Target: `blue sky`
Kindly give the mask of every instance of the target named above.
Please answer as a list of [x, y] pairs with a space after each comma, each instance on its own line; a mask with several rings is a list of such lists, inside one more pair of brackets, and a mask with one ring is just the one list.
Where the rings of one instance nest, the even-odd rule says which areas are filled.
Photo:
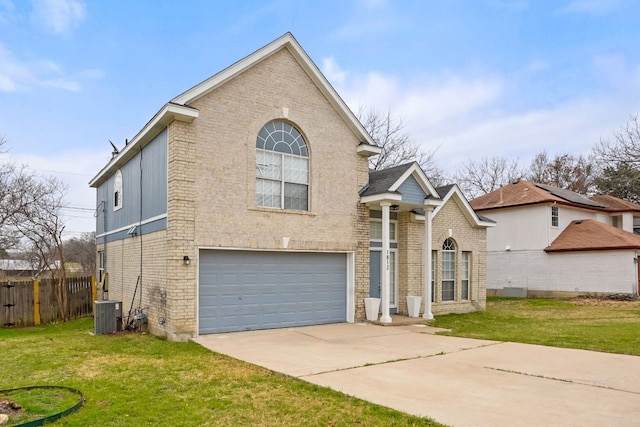
[[473, 0], [199, 1], [0, 0], [0, 135], [6, 139], [10, 158], [39, 172], [60, 177], [70, 184], [67, 238], [93, 229], [94, 192], [86, 183], [110, 160], [110, 140], [122, 147], [167, 101], [290, 30], [353, 110], [364, 106], [404, 116], [407, 133], [427, 150], [436, 150], [436, 160], [451, 174], [463, 160], [495, 155], [518, 159], [524, 167], [541, 149], [553, 154], [585, 154], [603, 137], [608, 137], [640, 109], [640, 4], [634, 0]]

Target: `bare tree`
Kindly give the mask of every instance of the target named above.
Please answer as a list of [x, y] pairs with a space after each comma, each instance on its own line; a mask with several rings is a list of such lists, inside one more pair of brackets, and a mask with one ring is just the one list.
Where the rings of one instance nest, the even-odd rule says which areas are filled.
[[536, 183], [546, 184], [573, 191], [582, 194], [591, 194], [593, 189], [594, 169], [592, 162], [583, 156], [575, 156], [568, 153], [557, 155], [551, 160], [545, 150], [536, 155], [532, 161], [529, 171], [525, 178]]
[[30, 192], [25, 195], [26, 201], [23, 209], [12, 218], [12, 225], [23, 237], [29, 241], [33, 251], [38, 255], [41, 265], [41, 269], [48, 272], [55, 281], [55, 294], [61, 318], [66, 321], [69, 317], [69, 309], [66, 282], [65, 259], [62, 236], [65, 226], [63, 220], [62, 210], [65, 206], [64, 200], [68, 187], [61, 181], [55, 178], [49, 178], [42, 180], [32, 176], [30, 180]]
[[73, 238], [66, 240], [63, 244], [65, 259], [69, 262], [75, 262], [80, 264], [84, 273], [87, 274], [94, 274], [96, 263], [96, 253], [95, 232], [87, 232], [89, 233], [84, 233], [78, 238]]
[[638, 114], [631, 117], [621, 129], [614, 133], [613, 138], [601, 139], [599, 143], [594, 147], [593, 151], [596, 158], [607, 165], [611, 166], [617, 164], [628, 164], [640, 170], [640, 120]]
[[413, 142], [405, 129], [405, 122], [403, 118], [394, 116], [390, 110], [385, 113], [380, 113], [372, 108], [365, 111], [362, 107], [358, 114], [358, 118], [376, 143], [382, 150], [382, 154], [370, 158], [370, 168], [374, 170], [380, 170], [414, 161], [418, 163], [432, 183], [437, 186], [444, 183], [444, 175], [442, 170], [436, 163], [434, 157], [436, 151], [424, 151], [420, 145]]
[[594, 179], [596, 191], [624, 199], [636, 203], [640, 203], [640, 117], [636, 115], [630, 118], [624, 126], [614, 133], [612, 138], [601, 139], [599, 143], [593, 148], [593, 155], [596, 160], [596, 165], [599, 171]]
[[[20, 234], [12, 225], [13, 218], [20, 212], [25, 209], [29, 194], [32, 189], [33, 179], [33, 175], [28, 173], [24, 167], [19, 168], [13, 163], [6, 161], [0, 161], [0, 248], [4, 250], [15, 248], [18, 244], [20, 239]], [[2, 148], [6, 143], [5, 139], [0, 136], [0, 156], [7, 152]]]
[[519, 169], [518, 160], [511, 160], [499, 156], [495, 156], [490, 158], [486, 157], [482, 158], [478, 161], [468, 160], [460, 166], [455, 175], [454, 179], [467, 198], [472, 199], [488, 193], [508, 184], [518, 180], [523, 176], [523, 172]]

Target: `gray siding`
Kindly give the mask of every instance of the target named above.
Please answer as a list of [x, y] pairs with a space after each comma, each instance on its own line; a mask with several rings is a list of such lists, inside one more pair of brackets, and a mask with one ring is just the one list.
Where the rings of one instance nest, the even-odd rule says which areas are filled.
[[[98, 243], [116, 240], [128, 237], [127, 230], [113, 231], [125, 228], [127, 229], [150, 219], [167, 213], [167, 133], [166, 128], [130, 160], [120, 168], [123, 183], [122, 208], [114, 211], [114, 174], [97, 189], [97, 198], [96, 203], [98, 212], [96, 224], [96, 234], [99, 236], [106, 233], [106, 236], [98, 238]], [[142, 234], [166, 228], [166, 219], [162, 218], [137, 228], [137, 233]]]
[[409, 176], [402, 184], [397, 190], [402, 194], [402, 201], [408, 203], [414, 204], [418, 204], [422, 205], [427, 195], [422, 189], [416, 180], [413, 176]]

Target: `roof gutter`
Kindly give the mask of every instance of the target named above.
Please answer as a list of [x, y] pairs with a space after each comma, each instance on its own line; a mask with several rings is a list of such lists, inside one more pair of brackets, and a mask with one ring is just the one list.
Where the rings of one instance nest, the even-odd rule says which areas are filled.
[[167, 103], [163, 107], [117, 155], [89, 182], [90, 187], [96, 188], [104, 182], [118, 169], [126, 163], [174, 120], [183, 121], [189, 123], [199, 116], [199, 111], [192, 107], [171, 103]]

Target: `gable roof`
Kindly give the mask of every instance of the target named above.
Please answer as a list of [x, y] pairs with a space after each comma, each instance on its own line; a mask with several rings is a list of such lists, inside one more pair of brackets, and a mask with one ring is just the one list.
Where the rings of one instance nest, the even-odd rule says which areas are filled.
[[547, 203], [553, 203], [562, 204], [576, 207], [601, 210], [606, 208], [606, 206], [581, 194], [568, 190], [548, 185], [535, 183], [529, 181], [521, 180], [514, 183], [507, 185], [470, 201], [471, 206], [477, 211], [534, 204]]
[[439, 187], [436, 190], [443, 200], [442, 204], [434, 209], [434, 218], [448, 200], [453, 199], [467, 219], [474, 227], [495, 227], [496, 222], [486, 217], [482, 217], [475, 212], [457, 184], [452, 184]]
[[593, 219], [573, 220], [563, 231], [545, 250], [545, 252], [557, 252], [601, 250], [640, 249], [640, 236], [628, 232], [603, 223]]
[[398, 189], [410, 176], [414, 177], [426, 195], [426, 199], [440, 199], [439, 194], [430, 182], [417, 162], [413, 162], [377, 171], [369, 171], [369, 182], [360, 191], [361, 200], [364, 202], [377, 200], [381, 198], [386, 198], [390, 197], [395, 199], [400, 200], [402, 196]]
[[237, 62], [174, 98], [161, 109], [142, 129], [89, 183], [91, 187], [97, 187], [138, 152], [143, 147], [148, 143], [170, 123], [174, 120], [182, 120], [190, 122], [198, 117], [198, 110], [193, 108], [189, 104], [232, 79], [275, 53], [285, 49], [292, 55], [360, 141], [356, 149], [359, 154], [368, 156], [381, 153], [381, 151], [364, 127], [289, 31], [282, 36]]

